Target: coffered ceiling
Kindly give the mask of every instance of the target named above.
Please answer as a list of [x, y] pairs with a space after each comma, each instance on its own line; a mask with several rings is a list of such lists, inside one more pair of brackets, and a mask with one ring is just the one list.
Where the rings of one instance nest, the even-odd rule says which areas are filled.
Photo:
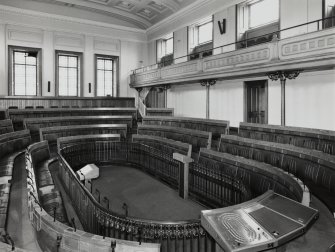
[[[92, 12], [92, 16], [95, 13], [112, 18], [116, 18], [129, 23], [141, 29], [146, 29], [182, 9], [187, 7], [196, 2], [202, 1], [204, 2], [209, 0], [26, 0], [25, 2], [29, 1], [38, 2], [45, 4], [46, 2], [50, 6], [54, 5], [61, 6], [71, 9], [73, 11], [77, 9]], [[86, 18], [90, 20], [90, 17]]]

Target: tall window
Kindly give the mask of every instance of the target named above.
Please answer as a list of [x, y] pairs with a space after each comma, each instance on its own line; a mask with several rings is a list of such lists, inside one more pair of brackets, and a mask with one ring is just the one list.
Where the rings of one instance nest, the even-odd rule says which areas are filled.
[[173, 52], [174, 48], [173, 44], [174, 42], [173, 33], [171, 33], [164, 36], [164, 37], [156, 41], [157, 49], [157, 62], [161, 64], [161, 66], [165, 66], [170, 65], [173, 63]]
[[279, 30], [279, 0], [250, 0], [237, 5], [237, 34], [238, 40], [242, 42], [237, 44], [237, 48], [243, 48], [271, 41], [273, 37], [273, 33]]
[[200, 25], [197, 27], [198, 35], [198, 44], [203, 44], [209, 42], [211, 42], [213, 38], [213, 22], [212, 20], [204, 24]]
[[329, 18], [335, 16], [335, 0], [323, 0], [323, 17], [328, 19], [324, 20], [324, 28], [328, 28], [333, 27], [335, 26], [335, 18]]
[[57, 73], [58, 95], [61, 96], [80, 96], [80, 68], [81, 54], [77, 53], [64, 52], [56, 51], [57, 69]]
[[102, 56], [96, 55], [96, 96], [105, 96], [109, 95], [114, 97], [117, 96], [117, 61], [118, 63], [117, 57], [106, 56]]
[[40, 49], [27, 48], [15, 47], [9, 47], [9, 52], [10, 72], [9, 81], [10, 79], [9, 94], [12, 95], [31, 95], [33, 96], [40, 95], [40, 87], [39, 83], [40, 79], [40, 68], [39, 64], [40, 58]]

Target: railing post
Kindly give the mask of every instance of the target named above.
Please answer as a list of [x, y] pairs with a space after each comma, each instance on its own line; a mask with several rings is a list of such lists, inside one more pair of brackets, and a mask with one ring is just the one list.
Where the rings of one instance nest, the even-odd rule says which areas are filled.
[[180, 162], [179, 165], [179, 196], [183, 198], [183, 199], [187, 199], [188, 198], [189, 186], [189, 163], [193, 162], [193, 159], [187, 156], [183, 155], [179, 153], [173, 153], [173, 159], [174, 159]]

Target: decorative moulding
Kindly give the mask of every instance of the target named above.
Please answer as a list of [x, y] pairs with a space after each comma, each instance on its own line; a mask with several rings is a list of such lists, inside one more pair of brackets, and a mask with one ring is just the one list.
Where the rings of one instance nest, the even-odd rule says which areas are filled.
[[79, 36], [68, 34], [64, 34], [56, 33], [54, 36], [55, 45], [58, 46], [63, 46], [70, 47], [79, 48], [83, 49], [85, 44], [85, 39], [83, 35], [77, 35]]
[[96, 38], [94, 40], [94, 49], [97, 50], [101, 50], [115, 52], [120, 52], [120, 41], [118, 40], [107, 40]]
[[8, 36], [8, 40], [11, 41], [31, 42], [42, 44], [43, 42], [43, 31], [32, 31], [21, 29], [15, 29], [9, 28], [7, 31]]

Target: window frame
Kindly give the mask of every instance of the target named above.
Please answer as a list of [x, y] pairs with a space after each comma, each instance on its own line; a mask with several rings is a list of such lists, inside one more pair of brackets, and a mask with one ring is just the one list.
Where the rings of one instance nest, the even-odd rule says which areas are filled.
[[[21, 96], [34, 97], [41, 96], [42, 94], [42, 50], [41, 48], [29, 47], [15, 46], [9, 45], [8, 48], [8, 94], [11, 96]], [[36, 62], [36, 95], [17, 95], [13, 92], [15, 92], [14, 73], [14, 52], [17, 51], [26, 52], [24, 53], [32, 52], [37, 53]]]
[[[163, 57], [172, 55], [173, 58], [175, 46], [174, 45], [174, 32], [173, 32], [166, 35], [161, 37], [161, 38], [156, 40], [156, 63], [158, 64], [162, 63], [162, 59]], [[166, 44], [168, 39], [172, 39], [172, 53], [167, 54], [166, 51]]]
[[[55, 95], [57, 97], [82, 97], [83, 95], [83, 90], [82, 86], [83, 78], [83, 73], [82, 69], [83, 65], [83, 53], [81, 52], [77, 52], [60, 50], [56, 50], [55, 53], [55, 78], [56, 82]], [[73, 96], [74, 95], [59, 95], [59, 56], [62, 56], [60, 55], [67, 56], [74, 56], [78, 57], [77, 76], [77, 95]]]
[[261, 24], [257, 26], [251, 26], [251, 6], [259, 3], [265, 1], [269, 1], [267, 0], [252, 0], [247, 3], [246, 6], [248, 9], [248, 19], [247, 24], [248, 22], [248, 29], [246, 30], [251, 30], [260, 28], [261, 27], [266, 26], [271, 24], [280, 22], [280, 0], [276, 0], [278, 1], [278, 19], [265, 23]]
[[[213, 42], [214, 38], [213, 39], [214, 35], [214, 26], [213, 17], [212, 20], [209, 21], [202, 24], [196, 26], [197, 38], [197, 46], [202, 45]], [[199, 42], [200, 38], [200, 33], [199, 33], [201, 25], [202, 26], [204, 26], [210, 23], [212, 23], [212, 36], [210, 40], [205, 41], [201, 43]]]
[[[98, 80], [97, 82], [98, 75], [97, 60], [100, 58], [113, 60], [113, 79], [115, 87], [112, 88], [112, 95], [111, 93], [110, 97], [119, 97], [119, 56], [110, 55], [96, 54], [94, 56], [94, 66], [95, 76], [94, 95], [96, 97], [108, 97], [106, 96], [99, 96], [97, 95], [98, 85]], [[92, 86], [91, 89], [92, 91]]]

